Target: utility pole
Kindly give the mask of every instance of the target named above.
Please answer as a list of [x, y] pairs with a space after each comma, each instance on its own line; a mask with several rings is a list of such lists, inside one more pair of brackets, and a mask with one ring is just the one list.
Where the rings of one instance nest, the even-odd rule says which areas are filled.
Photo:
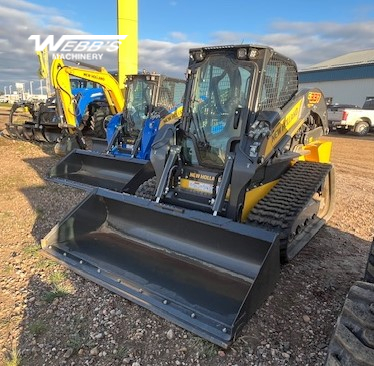
[[138, 73], [138, 0], [117, 0], [117, 35], [127, 35], [126, 39], [121, 41], [118, 50], [118, 78], [120, 89], [124, 89], [125, 85], [124, 85], [127, 75]]

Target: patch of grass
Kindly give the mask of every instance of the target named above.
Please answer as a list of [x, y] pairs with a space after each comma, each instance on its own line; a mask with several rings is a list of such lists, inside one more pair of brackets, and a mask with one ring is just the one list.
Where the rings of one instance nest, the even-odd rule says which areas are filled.
[[82, 336], [78, 334], [73, 334], [67, 341], [66, 346], [73, 349], [73, 353], [75, 353], [79, 351], [85, 344], [85, 337]]
[[12, 320], [11, 316], [8, 316], [8, 317], [0, 319], [0, 329], [1, 331], [8, 326], [8, 325], [12, 323]]
[[31, 256], [38, 255], [40, 250], [41, 249], [39, 244], [32, 244], [23, 248], [23, 252], [26, 254]]
[[219, 348], [218, 346], [199, 337], [192, 337], [189, 341], [190, 345], [195, 348], [202, 354], [206, 356], [207, 358], [211, 358], [217, 355]]
[[113, 358], [117, 360], [121, 360], [125, 358], [130, 352], [130, 348], [125, 345], [120, 347], [119, 347], [116, 354], [113, 355]]
[[57, 286], [61, 284], [65, 279], [66, 281], [66, 274], [63, 272], [59, 271], [55, 271], [50, 275], [49, 279], [52, 284], [52, 285]]
[[29, 324], [29, 327], [28, 327], [31, 334], [36, 337], [42, 334], [47, 330], [47, 326], [44, 322], [40, 320], [37, 320]]
[[12, 350], [5, 355], [5, 361], [4, 366], [21, 366], [22, 362], [21, 356], [19, 350], [18, 352], [17, 348], [13, 348]]
[[3, 274], [8, 275], [15, 271], [14, 270], [13, 266], [9, 264], [6, 264], [2, 266], [2, 270], [1, 270]]
[[51, 303], [57, 298], [63, 297], [68, 295], [72, 293], [73, 289], [70, 285], [65, 285], [60, 283], [58, 284], [53, 284], [53, 288], [52, 291], [45, 292], [43, 295], [42, 299], [48, 303]]
[[0, 212], [0, 217], [4, 219], [7, 218], [11, 218], [13, 216], [12, 213], [13, 212], [7, 211], [2, 211], [4, 212]]
[[38, 219], [42, 218], [43, 214], [44, 214], [44, 210], [42, 208], [36, 207], [35, 209], [36, 217], [37, 215], [36, 219]]
[[58, 265], [57, 262], [56, 262], [52, 260], [43, 258], [44, 259], [40, 259], [35, 265], [36, 268], [39, 269], [46, 269], [52, 267], [54, 267]]

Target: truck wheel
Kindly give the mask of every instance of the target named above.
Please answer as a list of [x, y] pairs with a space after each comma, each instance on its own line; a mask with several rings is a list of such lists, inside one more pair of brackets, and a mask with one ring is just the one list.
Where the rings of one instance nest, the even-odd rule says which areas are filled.
[[364, 277], [364, 281], [367, 282], [374, 283], [374, 241], [373, 239], [370, 250], [367, 263]]
[[329, 346], [325, 366], [351, 366], [356, 365], [369, 366], [374, 364], [374, 341], [373, 337], [374, 321], [374, 284], [357, 281], [351, 288], [346, 299], [341, 313], [337, 321]]
[[154, 199], [156, 191], [156, 176], [154, 176], [139, 186], [135, 193], [136, 196], [145, 198], [150, 200]]
[[368, 123], [363, 121], [360, 121], [356, 123], [354, 131], [356, 135], [363, 136], [367, 134], [368, 134], [370, 128]]
[[346, 134], [350, 131], [347, 129], [337, 129], [337, 132], [340, 134]]
[[101, 107], [96, 110], [93, 115], [91, 121], [93, 130], [96, 137], [101, 138], [106, 138], [106, 130], [107, 118], [110, 114], [109, 108], [105, 107]]

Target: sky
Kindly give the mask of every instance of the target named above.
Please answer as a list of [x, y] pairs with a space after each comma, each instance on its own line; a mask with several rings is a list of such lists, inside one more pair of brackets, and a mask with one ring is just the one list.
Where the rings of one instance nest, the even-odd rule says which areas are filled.
[[[144, 69], [183, 78], [188, 62], [188, 48], [206, 45], [237, 44], [247, 43], [271, 46], [277, 51], [295, 60], [300, 71], [314, 64], [351, 52], [374, 48], [374, 4], [373, 0], [344, 1], [328, 0], [300, 1], [254, 2], [247, 0], [138, 0], [139, 56], [139, 71]], [[23, 82], [27, 91], [32, 80], [33, 92], [39, 92], [38, 63], [34, 48], [35, 43], [27, 38], [33, 34], [40, 34], [42, 39], [51, 34], [57, 39], [64, 34], [115, 35], [117, 30], [116, 17], [117, 0], [111, 0], [96, 2], [81, 0], [66, 0], [59, 2], [44, 0], [0, 0], [0, 91], [9, 91], [9, 85], [15, 90], [15, 82]], [[104, 55], [99, 65], [111, 70], [116, 68], [116, 54]]]

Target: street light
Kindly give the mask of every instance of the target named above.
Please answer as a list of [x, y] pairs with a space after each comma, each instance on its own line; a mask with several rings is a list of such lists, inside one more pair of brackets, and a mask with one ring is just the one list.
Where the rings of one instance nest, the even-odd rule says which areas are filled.
[[43, 95], [43, 79], [40, 79], [40, 95]]
[[4, 95], [8, 94], [6, 92], [6, 86], [4, 86]]
[[9, 93], [11, 96], [12, 90], [12, 85], [9, 85]]
[[32, 90], [33, 81], [30, 81], [30, 91], [31, 97], [33, 94], [33, 88]]

